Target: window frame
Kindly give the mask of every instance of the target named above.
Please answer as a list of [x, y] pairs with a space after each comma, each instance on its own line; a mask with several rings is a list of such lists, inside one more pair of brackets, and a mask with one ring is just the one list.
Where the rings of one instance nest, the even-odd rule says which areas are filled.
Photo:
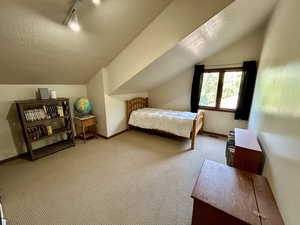
[[[238, 71], [243, 72], [243, 68], [241, 67], [232, 67], [230, 68], [221, 68], [209, 69], [205, 69], [204, 72], [205, 73], [219, 72], [218, 86], [217, 89], [216, 105], [215, 107], [207, 106], [201, 106], [199, 101], [199, 109], [215, 111], [228, 112], [235, 113], [236, 111], [236, 109], [231, 109], [221, 108], [220, 106], [222, 97], [223, 85], [225, 72], [234, 72]], [[239, 91], [240, 93], [240, 88]], [[239, 97], [238, 100], [239, 102]], [[242, 76], [243, 78], [243, 75]], [[201, 88], [202, 90], [202, 87]], [[201, 99], [201, 96], [200, 97]]]

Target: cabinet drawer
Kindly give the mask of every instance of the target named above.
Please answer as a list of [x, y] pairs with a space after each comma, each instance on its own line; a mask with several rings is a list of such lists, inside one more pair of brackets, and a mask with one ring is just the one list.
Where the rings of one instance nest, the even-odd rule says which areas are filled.
[[96, 125], [97, 123], [97, 122], [96, 118], [93, 118], [89, 119], [82, 121], [82, 126], [88, 127], [89, 126]]

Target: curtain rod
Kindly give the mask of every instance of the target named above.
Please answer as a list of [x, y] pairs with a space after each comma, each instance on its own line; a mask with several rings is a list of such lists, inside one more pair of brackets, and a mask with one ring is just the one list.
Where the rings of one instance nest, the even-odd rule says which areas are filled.
[[[221, 67], [231, 67], [235, 66], [238, 67], [242, 67], [243, 64], [241, 63], [233, 63], [231, 64], [226, 64], [212, 65], [205, 65], [205, 68], [211, 68], [214, 67], [212, 68]], [[200, 65], [202, 64], [198, 64], [196, 65]]]

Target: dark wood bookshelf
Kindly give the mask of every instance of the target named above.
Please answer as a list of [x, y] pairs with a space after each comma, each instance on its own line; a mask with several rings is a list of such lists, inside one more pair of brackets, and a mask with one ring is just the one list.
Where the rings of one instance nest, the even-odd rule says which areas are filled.
[[[35, 100], [35, 99], [16, 102], [20, 120], [22, 126], [24, 139], [26, 144], [27, 150], [31, 160], [35, 160], [73, 146], [75, 146], [75, 140], [73, 128], [73, 123], [71, 115], [70, 103], [68, 98], [57, 98], [59, 99], [39, 100]], [[57, 136], [57, 141], [53, 143], [43, 145], [42, 147], [36, 148], [34, 146], [35, 143], [41, 141], [46, 141], [48, 138]], [[29, 121], [28, 117], [28, 111], [33, 111], [35, 110], [39, 110], [39, 112], [30, 114], [32, 115]], [[58, 108], [61, 107], [63, 115], [59, 115]], [[52, 127], [51, 128], [52, 133], [48, 131], [48, 127]], [[36, 133], [32, 134], [33, 130]], [[46, 109], [45, 111], [44, 106]]]
[[38, 148], [40, 149], [33, 150], [34, 160], [47, 156], [59, 151], [66, 149], [70, 147], [75, 146], [75, 143], [71, 140], [65, 140], [67, 141], [63, 141], [49, 145], [48, 145], [44, 147]]
[[64, 128], [60, 128], [53, 130], [53, 134], [51, 135], [39, 137], [38, 139], [34, 140], [35, 139], [30, 139], [31, 142], [35, 142], [40, 141], [46, 139], [50, 137], [52, 137], [59, 134], [66, 132], [67, 132], [67, 129], [63, 127]]
[[34, 126], [47, 123], [48, 121], [48, 123], [51, 122], [49, 123], [53, 122], [58, 121], [62, 119], [68, 119], [68, 117], [64, 116], [65, 117], [60, 117], [48, 119], [33, 121], [28, 121], [27, 124], [29, 127], [32, 126]]

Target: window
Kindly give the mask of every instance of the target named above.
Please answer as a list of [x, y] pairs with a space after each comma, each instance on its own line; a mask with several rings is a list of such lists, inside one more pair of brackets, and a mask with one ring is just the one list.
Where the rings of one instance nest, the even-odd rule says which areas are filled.
[[200, 105], [210, 107], [216, 107], [216, 102], [218, 86], [219, 78], [219, 73], [204, 73], [202, 88], [201, 93], [200, 101]]
[[203, 80], [200, 99], [199, 106], [203, 109], [222, 111], [230, 111], [234, 112], [236, 109], [238, 101], [239, 93], [242, 77], [242, 68], [232, 68], [230, 69], [220, 69], [206, 70], [203, 76]]

